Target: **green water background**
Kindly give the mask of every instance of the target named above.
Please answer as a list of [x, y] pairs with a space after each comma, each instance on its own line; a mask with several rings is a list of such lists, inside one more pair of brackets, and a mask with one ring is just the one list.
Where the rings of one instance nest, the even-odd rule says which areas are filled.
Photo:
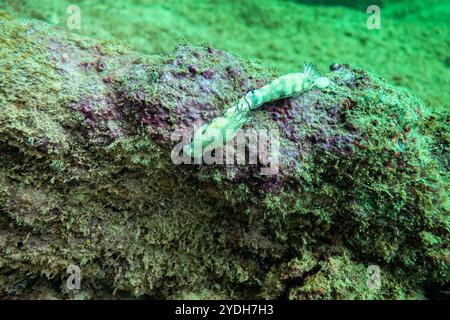
[[[336, 0], [323, 1], [277, 0], [244, 0], [240, 1], [198, 0], [21, 0], [0, 0], [0, 7], [21, 18], [34, 18], [67, 28], [66, 22], [70, 14], [66, 9], [71, 5], [77, 5], [81, 11], [81, 29], [71, 31], [99, 39], [116, 39], [132, 45], [135, 50], [147, 54], [157, 54], [171, 51], [179, 42], [186, 41], [196, 44], [207, 43], [245, 58], [259, 59], [263, 64], [273, 67], [280, 73], [294, 72], [301, 69], [304, 61], [311, 61], [317, 64], [321, 70], [327, 70], [331, 62], [351, 63], [376, 72], [397, 85], [409, 88], [421, 98], [434, 110], [449, 111], [450, 89], [450, 0], [407, 1], [403, 0], [362, 1]], [[381, 9], [381, 30], [368, 30], [366, 22], [370, 14], [365, 11], [370, 4], [377, 4]]]

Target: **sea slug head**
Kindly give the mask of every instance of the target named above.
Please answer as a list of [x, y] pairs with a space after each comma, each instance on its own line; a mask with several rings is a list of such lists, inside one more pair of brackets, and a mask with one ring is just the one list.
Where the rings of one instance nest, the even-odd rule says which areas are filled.
[[208, 129], [208, 124], [205, 124], [196, 130], [192, 138], [191, 143], [184, 146], [183, 149], [184, 154], [187, 155], [195, 157], [201, 157], [203, 153], [203, 146], [205, 138], [205, 133]]
[[195, 158], [199, 158], [208, 150], [214, 149], [215, 147], [222, 146], [223, 142], [223, 130], [227, 127], [228, 121], [226, 118], [221, 117], [217, 118], [210, 123], [202, 126], [195, 132], [191, 143], [183, 147], [183, 152], [187, 155], [192, 156]]

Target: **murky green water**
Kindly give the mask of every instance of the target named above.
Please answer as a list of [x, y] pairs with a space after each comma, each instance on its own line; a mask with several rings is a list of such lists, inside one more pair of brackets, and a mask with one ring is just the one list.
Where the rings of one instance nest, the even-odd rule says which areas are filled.
[[[375, 71], [396, 84], [411, 89], [435, 110], [449, 107], [450, 93], [449, 87], [450, 81], [450, 1], [432, 0], [425, 1], [389, 0], [352, 1], [348, 0], [249, 0], [241, 1], [195, 0], [38, 0], [26, 1], [0, 0], [0, 6], [4, 6], [8, 11], [26, 18], [35, 18], [68, 28], [67, 23], [71, 16], [70, 5], [76, 5], [80, 10], [80, 29], [71, 31], [102, 39], [118, 39], [132, 45], [136, 50], [149, 54], [153, 54], [170, 51], [179, 43], [184, 40], [194, 43], [208, 42], [218, 48], [230, 51], [240, 56], [262, 59], [263, 63], [275, 67], [282, 73], [300, 69], [304, 61], [312, 61], [324, 69], [334, 62], [349, 62]], [[369, 29], [366, 22], [374, 22], [374, 12], [367, 13], [367, 8], [374, 3], [380, 8], [379, 20], [381, 29]]]

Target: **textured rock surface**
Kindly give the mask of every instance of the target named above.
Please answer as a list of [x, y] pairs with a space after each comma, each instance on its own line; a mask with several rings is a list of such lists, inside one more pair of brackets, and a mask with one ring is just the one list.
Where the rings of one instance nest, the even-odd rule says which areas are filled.
[[[325, 91], [311, 91], [300, 97], [276, 102], [253, 112], [250, 127], [278, 129], [281, 135], [281, 162], [279, 175], [260, 176], [260, 165], [225, 166], [221, 165], [174, 165], [169, 157], [175, 142], [169, 138], [173, 131], [211, 120], [249, 90], [261, 86], [276, 75], [273, 71], [209, 47], [180, 46], [173, 54], [151, 57], [141, 56], [120, 45], [79, 38], [37, 23], [21, 24], [0, 13], [0, 295], [8, 297], [105, 298], [109, 297], [196, 298], [409, 298], [442, 296], [448, 277], [448, 115], [431, 113], [413, 94], [390, 85], [376, 75], [348, 65], [335, 66], [328, 75], [335, 84]], [[66, 269], [72, 263], [82, 269], [82, 290], [69, 292], [66, 287]], [[368, 290], [366, 268], [373, 264], [381, 266], [382, 288]]]

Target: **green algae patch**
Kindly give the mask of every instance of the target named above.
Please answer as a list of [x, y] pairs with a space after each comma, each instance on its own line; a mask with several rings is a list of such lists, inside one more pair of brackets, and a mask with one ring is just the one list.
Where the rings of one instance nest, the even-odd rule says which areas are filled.
[[[205, 41], [220, 49], [245, 57], [260, 58], [265, 65], [275, 67], [284, 73], [300, 70], [304, 61], [312, 61], [325, 69], [330, 63], [351, 61], [367, 69], [373, 70], [395, 84], [409, 88], [435, 110], [448, 110], [450, 76], [449, 33], [450, 6], [448, 0], [397, 0], [357, 1], [337, 0], [305, 1], [289, 0], [248, 0], [239, 2], [198, 0], [192, 1], [164, 0], [143, 1], [131, 0], [122, 1], [112, 0], [94, 1], [90, 0], [64, 1], [45, 0], [35, 1], [0, 0], [0, 6], [18, 16], [42, 20], [65, 28], [70, 15], [67, 10], [70, 5], [78, 5], [81, 15], [81, 29], [72, 31], [99, 39], [117, 39], [132, 44], [135, 50], [147, 54], [157, 54], [170, 53], [182, 39], [187, 39], [190, 43], [199, 44]], [[379, 5], [381, 12], [381, 29], [367, 29], [367, 21], [371, 14], [366, 13], [369, 5]]]
[[[50, 55], [46, 48], [34, 43], [27, 34], [27, 26], [16, 21], [2, 19], [0, 28], [1, 32], [0, 61], [0, 95], [1, 103], [0, 115], [2, 139], [14, 140], [31, 150], [47, 148], [50, 144], [65, 146], [64, 135], [60, 128], [54, 125], [55, 119], [61, 111], [61, 105], [65, 97], [62, 93], [61, 79], [50, 62]], [[20, 143], [17, 139], [20, 135], [23, 139]], [[48, 101], [44, 105], [42, 101]]]
[[[0, 14], [0, 82], [0, 296], [5, 297], [63, 298], [194, 298], [382, 299], [435, 297], [442, 295], [448, 276], [448, 116], [431, 112], [425, 104], [409, 91], [395, 87], [374, 73], [346, 64], [334, 65], [326, 75], [334, 83], [324, 91], [312, 90], [300, 96], [268, 104], [255, 111], [245, 128], [271, 128], [280, 131], [280, 165], [278, 175], [261, 176], [261, 164], [228, 166], [218, 165], [175, 165], [171, 159], [171, 150], [178, 142], [171, 139], [173, 130], [191, 128], [200, 122], [209, 122], [249, 90], [260, 87], [277, 76], [274, 70], [207, 45], [195, 46], [185, 43], [169, 54], [145, 57], [119, 44], [92, 40], [35, 22], [23, 24]], [[67, 266], [78, 265], [82, 273], [81, 289], [73, 292], [66, 287]], [[367, 286], [368, 267], [377, 265], [381, 271], [381, 287], [376, 290]]]

